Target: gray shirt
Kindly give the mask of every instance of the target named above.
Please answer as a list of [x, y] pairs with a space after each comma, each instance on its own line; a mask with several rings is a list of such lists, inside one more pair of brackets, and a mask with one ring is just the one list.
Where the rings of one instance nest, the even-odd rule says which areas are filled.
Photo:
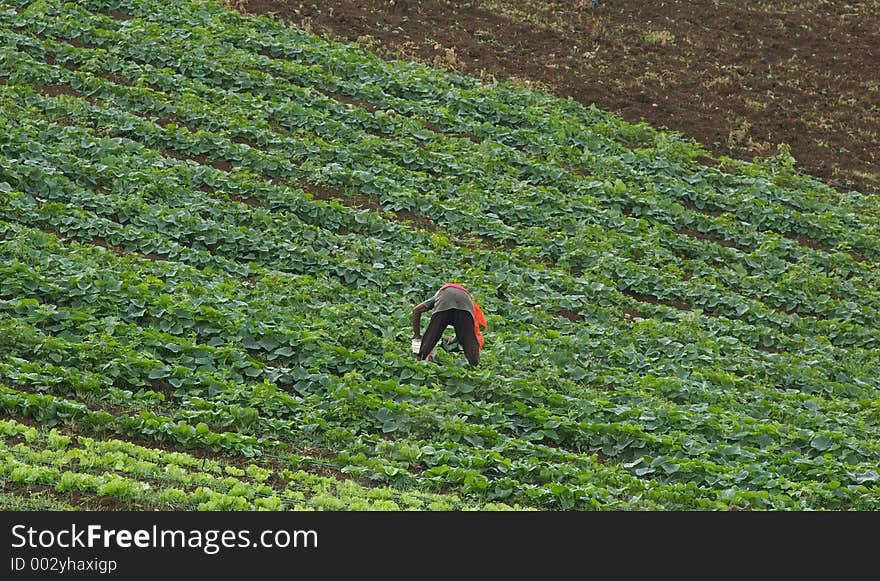
[[428, 310], [434, 309], [437, 312], [453, 309], [459, 309], [469, 312], [474, 318], [473, 298], [468, 293], [456, 288], [448, 288], [439, 291], [432, 297], [421, 304]]

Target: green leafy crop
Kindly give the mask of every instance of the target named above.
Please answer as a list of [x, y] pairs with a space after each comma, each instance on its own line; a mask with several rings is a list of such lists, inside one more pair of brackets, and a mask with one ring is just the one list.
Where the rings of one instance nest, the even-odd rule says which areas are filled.
[[[794, 170], [785, 159], [700, 165], [706, 151], [677, 135], [625, 122], [605, 112], [535, 91], [431, 69], [415, 62], [386, 62], [356, 46], [329, 42], [273, 19], [242, 16], [215, 3], [153, 0], [0, 0], [0, 437], [0, 500], [13, 506], [71, 508], [72, 494], [136, 509], [263, 510], [878, 510], [880, 450], [880, 203], [868, 194], [839, 192]], [[410, 310], [450, 279], [471, 289], [490, 321], [479, 368], [471, 369], [454, 349], [439, 349], [436, 365], [413, 360], [409, 352]]]

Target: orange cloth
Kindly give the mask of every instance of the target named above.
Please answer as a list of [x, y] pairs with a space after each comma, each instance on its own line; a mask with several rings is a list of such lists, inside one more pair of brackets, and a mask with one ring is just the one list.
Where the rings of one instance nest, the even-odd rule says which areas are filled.
[[475, 320], [474, 329], [479, 345], [480, 351], [482, 350], [484, 342], [484, 338], [480, 330], [480, 326], [487, 327], [487, 322], [479, 305], [474, 301], [473, 305], [474, 307]]
[[474, 311], [474, 330], [479, 346], [480, 352], [482, 349], [485, 341], [479, 326], [488, 327], [488, 325], [484, 315], [479, 305], [474, 301], [470, 292], [464, 286], [454, 283], [446, 283], [437, 291], [439, 292], [447, 288], [456, 288], [465, 292], [471, 295]]

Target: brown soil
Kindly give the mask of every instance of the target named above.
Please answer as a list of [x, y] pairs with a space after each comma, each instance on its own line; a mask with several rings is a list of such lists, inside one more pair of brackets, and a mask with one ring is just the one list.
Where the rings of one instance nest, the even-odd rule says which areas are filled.
[[683, 311], [691, 311], [691, 306], [681, 301], [673, 301], [661, 300], [652, 295], [637, 293], [630, 290], [623, 290], [622, 293], [643, 303], [656, 304], [660, 304]]
[[733, 242], [725, 240], [713, 235], [704, 233], [687, 228], [680, 228], [676, 230], [680, 234], [697, 239], [712, 242], [727, 247], [741, 249]]
[[39, 90], [47, 96], [54, 97], [60, 95], [67, 95], [79, 97], [82, 97], [82, 94], [74, 89], [66, 85], [46, 85]]
[[552, 314], [557, 316], [565, 318], [572, 322], [578, 322], [583, 320], [583, 316], [579, 314], [568, 309], [562, 309]]
[[829, 0], [740, 2], [732, 0], [669, 1], [605, 0], [594, 10], [589, 0], [526, 1], [326, 0], [321, 3], [271, 0], [230, 1], [249, 13], [274, 13], [303, 28], [345, 42], [356, 41], [384, 57], [414, 59], [480, 76], [539, 87], [610, 111], [631, 122], [645, 121], [683, 133], [706, 146], [714, 154], [742, 158], [773, 155], [788, 145], [800, 169], [840, 188], [880, 192], [880, 77], [876, 73], [880, 55], [880, 0], [840, 3]]

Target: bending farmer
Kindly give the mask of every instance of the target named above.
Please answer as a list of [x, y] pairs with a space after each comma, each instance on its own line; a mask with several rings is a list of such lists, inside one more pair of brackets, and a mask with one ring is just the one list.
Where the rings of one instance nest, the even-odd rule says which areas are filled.
[[[461, 285], [450, 283], [444, 285], [429, 299], [416, 306], [412, 312], [413, 338], [421, 340], [421, 346], [416, 358], [422, 360], [426, 359], [438, 342], [447, 326], [452, 325], [455, 330], [455, 336], [446, 343], [459, 342], [471, 366], [477, 366], [484, 341], [479, 326], [487, 327], [487, 322], [479, 306], [473, 299], [469, 291]], [[421, 314], [425, 311], [434, 309], [423, 338], [421, 334]]]

